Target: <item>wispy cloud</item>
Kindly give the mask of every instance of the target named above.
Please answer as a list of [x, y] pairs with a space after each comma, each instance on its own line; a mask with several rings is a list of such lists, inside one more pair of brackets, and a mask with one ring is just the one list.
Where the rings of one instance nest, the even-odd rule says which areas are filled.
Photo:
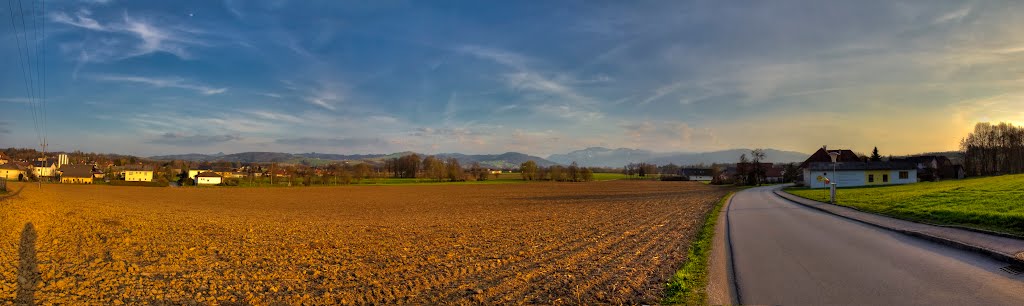
[[32, 100], [28, 98], [0, 98], [0, 102], [9, 103], [26, 104], [32, 102]]
[[376, 138], [361, 138], [357, 137], [351, 138], [326, 138], [304, 137], [300, 137], [298, 138], [283, 138], [275, 140], [275, 143], [296, 146], [308, 147], [310, 146], [321, 147], [325, 146], [346, 147], [359, 147], [383, 145], [389, 142]]
[[60, 11], [51, 13], [49, 17], [53, 22], [104, 34], [100, 39], [84, 39], [78, 42], [63, 43], [62, 48], [65, 52], [76, 54], [79, 61], [84, 62], [107, 62], [160, 52], [172, 54], [183, 59], [191, 59], [192, 55], [189, 51], [190, 47], [210, 45], [202, 37], [205, 32], [182, 25], [169, 25], [166, 21], [156, 22], [149, 19], [132, 16], [127, 12], [123, 13], [120, 21], [104, 23], [98, 21], [92, 17], [92, 12], [87, 9], [81, 9], [71, 14]]
[[11, 130], [7, 128], [7, 127], [9, 123], [5, 121], [0, 121], [0, 134], [10, 134], [11, 132]]
[[959, 21], [966, 17], [971, 11], [972, 7], [968, 5], [969, 6], [964, 6], [960, 8], [940, 16], [932, 22], [936, 24], [943, 23], [954, 21]]
[[[528, 94], [534, 100], [538, 100], [543, 104], [531, 108], [537, 111], [550, 114], [554, 114], [567, 119], [588, 119], [599, 118], [603, 115], [592, 107], [598, 104], [595, 100], [581, 93], [576, 89], [567, 84], [580, 80], [567, 73], [544, 73], [530, 67], [540, 62], [520, 54], [503, 50], [470, 45], [456, 48], [457, 52], [492, 61], [514, 71], [502, 73], [500, 78], [508, 88]], [[611, 77], [605, 76], [599, 76], [596, 81], [609, 81]]]
[[325, 109], [333, 111], [337, 110], [337, 104], [338, 104], [344, 101], [343, 89], [341, 85], [335, 82], [320, 81], [318, 86], [309, 89], [306, 95], [303, 99], [310, 104], [321, 107]]
[[220, 94], [226, 92], [228, 88], [218, 88], [200, 84], [191, 83], [184, 79], [179, 77], [171, 77], [159, 78], [138, 76], [122, 75], [98, 74], [89, 77], [93, 79], [101, 81], [122, 82], [137, 83], [144, 84], [160, 88], [176, 88], [192, 90], [205, 95], [211, 95]]
[[181, 146], [205, 146], [227, 142], [241, 140], [241, 137], [233, 135], [188, 135], [176, 133], [165, 133], [154, 139], [149, 140], [148, 143]]

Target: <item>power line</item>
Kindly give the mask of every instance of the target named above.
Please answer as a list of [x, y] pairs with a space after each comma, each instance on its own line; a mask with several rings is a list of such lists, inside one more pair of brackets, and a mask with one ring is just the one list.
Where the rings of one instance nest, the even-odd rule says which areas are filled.
[[14, 31], [19, 56], [18, 61], [23, 73], [23, 82], [25, 86], [28, 97], [28, 103], [33, 122], [33, 127], [36, 133], [37, 139], [41, 141], [40, 133], [38, 125], [38, 120], [36, 115], [34, 94], [35, 92], [29, 69], [27, 66], [31, 65], [27, 39], [26, 27], [23, 18], [24, 12], [22, 8], [20, 0], [18, 6], [22, 24], [22, 30], [20, 34], [15, 19], [13, 1], [8, 0], [9, 9], [12, 27]]

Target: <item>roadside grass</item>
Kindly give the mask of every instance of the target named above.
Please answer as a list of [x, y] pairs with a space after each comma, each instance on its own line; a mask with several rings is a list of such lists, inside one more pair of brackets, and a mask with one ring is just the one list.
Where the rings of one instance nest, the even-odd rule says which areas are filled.
[[[911, 221], [942, 225], [950, 225], [998, 232], [1018, 236], [1024, 236], [1024, 174], [1023, 174], [934, 182], [925, 182], [913, 184], [892, 186], [841, 188], [837, 190], [837, 200], [840, 205]], [[798, 196], [817, 201], [828, 202], [828, 193], [822, 189], [788, 188], [785, 191]]]
[[703, 225], [688, 250], [687, 258], [682, 268], [677, 271], [666, 285], [666, 293], [662, 304], [671, 305], [703, 305], [707, 304], [708, 263], [711, 252], [717, 219], [723, 206], [736, 192], [730, 192], [716, 203], [706, 217]]

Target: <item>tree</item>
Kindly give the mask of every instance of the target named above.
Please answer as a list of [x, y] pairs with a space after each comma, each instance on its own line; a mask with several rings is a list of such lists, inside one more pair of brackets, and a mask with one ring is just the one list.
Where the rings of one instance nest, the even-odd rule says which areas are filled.
[[450, 181], [465, 181], [465, 175], [463, 170], [457, 159], [453, 157], [448, 157], [446, 163], [446, 172], [447, 176]]
[[748, 178], [752, 180], [751, 184], [754, 185], [760, 186], [763, 181], [766, 180], [766, 175], [767, 169], [764, 169], [762, 162], [766, 156], [764, 149], [755, 149], [751, 151], [751, 163], [750, 172]]
[[524, 180], [535, 180], [539, 179], [538, 176], [538, 167], [536, 163], [532, 160], [528, 160], [520, 165], [520, 171], [522, 176]]
[[876, 148], [875, 146], [871, 154], [870, 161], [874, 162], [878, 162], [882, 160], [881, 154], [880, 156], [877, 146]]
[[800, 176], [802, 176], [798, 167], [795, 163], [789, 163], [785, 165], [783, 176], [783, 181], [787, 183], [795, 182], [799, 180]]
[[473, 162], [470, 167], [470, 175], [474, 180], [481, 181], [487, 180], [489, 174], [489, 170], [484, 168], [477, 162]]
[[578, 165], [574, 160], [567, 169], [567, 180], [572, 181], [580, 181], [579, 167]]
[[432, 179], [436, 181], [442, 181], [446, 176], [445, 171], [446, 171], [444, 163], [442, 160], [433, 156], [427, 156], [423, 161], [424, 175], [428, 178]]
[[750, 162], [745, 153], [740, 155], [739, 161], [737, 164], [735, 177], [733, 182], [737, 185], [743, 185], [749, 183], [748, 176], [749, 178], [749, 173], [746, 168], [747, 168]]
[[580, 173], [580, 177], [582, 181], [588, 182], [594, 180], [593, 172], [591, 169], [587, 168], [583, 168]]

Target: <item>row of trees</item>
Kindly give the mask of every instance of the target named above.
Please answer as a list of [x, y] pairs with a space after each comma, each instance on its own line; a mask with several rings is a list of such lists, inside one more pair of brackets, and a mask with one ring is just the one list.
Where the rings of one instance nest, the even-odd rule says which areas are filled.
[[636, 176], [639, 177], [645, 177], [651, 175], [659, 174], [659, 170], [656, 164], [642, 162], [640, 163], [631, 163], [626, 165], [623, 169], [623, 174], [632, 177]]
[[556, 165], [548, 167], [541, 167], [531, 160], [520, 165], [520, 169], [522, 178], [529, 181], [536, 180], [566, 181], [569, 182], [581, 182], [594, 180], [594, 171], [588, 168], [578, 166], [576, 162], [571, 163], [568, 167], [564, 166]]
[[960, 144], [963, 155], [963, 166], [967, 175], [992, 175], [1024, 173], [1024, 127], [1019, 127], [1006, 123], [993, 124], [989, 123], [977, 123], [973, 132], [961, 140]]
[[444, 159], [433, 156], [429, 156], [422, 158], [417, 154], [410, 154], [399, 157], [385, 160], [383, 168], [394, 177], [399, 178], [425, 178], [437, 181], [444, 181], [487, 180], [490, 176], [490, 169], [485, 168], [476, 162], [472, 163], [468, 169], [464, 168], [457, 159], [451, 157]]

